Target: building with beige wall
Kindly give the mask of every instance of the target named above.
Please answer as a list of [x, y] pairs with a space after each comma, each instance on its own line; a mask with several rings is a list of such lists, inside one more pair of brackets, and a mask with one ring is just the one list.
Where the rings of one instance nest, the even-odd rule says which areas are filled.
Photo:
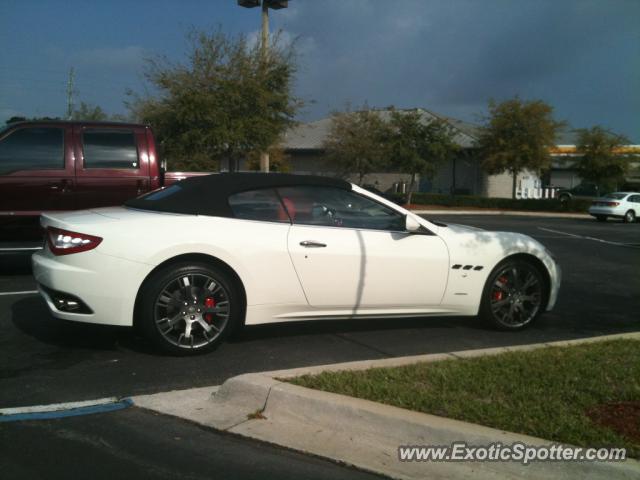
[[[479, 133], [479, 126], [442, 115], [423, 109], [412, 109], [421, 113], [424, 123], [438, 119], [443, 120], [451, 126], [454, 132], [454, 139], [460, 148], [459, 153], [439, 169], [433, 179], [419, 178], [418, 191], [447, 194], [453, 193], [508, 198], [512, 197], [512, 179], [509, 173], [489, 175], [481, 167], [479, 154], [476, 144]], [[333, 175], [325, 159], [324, 142], [330, 131], [331, 118], [327, 117], [313, 122], [301, 123], [287, 131], [284, 137], [283, 146], [289, 157], [290, 169], [292, 173], [304, 174]], [[565, 188], [577, 185], [581, 180], [570, 164], [579, 156], [575, 146], [575, 132], [566, 132], [561, 138], [559, 144], [552, 150], [553, 162], [551, 171], [541, 177], [534, 172], [526, 171], [519, 174], [517, 180], [517, 190], [523, 196], [532, 196], [532, 192], [540, 192], [541, 188], [550, 186]], [[410, 180], [409, 175], [391, 171], [382, 171], [365, 176], [363, 183], [376, 186], [381, 191], [391, 191], [399, 185], [408, 184]], [[624, 148], [624, 153], [635, 153], [640, 158], [640, 145], [630, 145]], [[640, 184], [640, 169], [636, 168], [631, 176], [628, 180]], [[384, 119], [390, 118], [390, 110], [377, 110]]]

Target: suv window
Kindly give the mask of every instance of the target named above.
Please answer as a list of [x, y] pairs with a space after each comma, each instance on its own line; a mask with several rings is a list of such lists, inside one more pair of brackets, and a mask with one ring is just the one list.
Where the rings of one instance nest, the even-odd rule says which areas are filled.
[[64, 128], [38, 127], [36, 128], [24, 128], [16, 130], [0, 141], [0, 174], [6, 174], [17, 171], [28, 170], [65, 169], [63, 145]]
[[134, 132], [132, 130], [94, 129], [85, 129], [83, 132], [83, 143], [84, 165], [84, 169], [99, 168], [124, 169], [138, 169], [138, 155]]
[[350, 191], [328, 187], [302, 186], [279, 188], [278, 192], [294, 224], [319, 225], [349, 228], [398, 231], [404, 231], [405, 220], [403, 215], [368, 198]]
[[229, 196], [228, 201], [230, 207], [235, 217], [241, 219], [256, 220], [274, 222], [284, 222], [289, 223], [290, 219], [275, 191], [272, 189], [261, 189], [237, 193]]

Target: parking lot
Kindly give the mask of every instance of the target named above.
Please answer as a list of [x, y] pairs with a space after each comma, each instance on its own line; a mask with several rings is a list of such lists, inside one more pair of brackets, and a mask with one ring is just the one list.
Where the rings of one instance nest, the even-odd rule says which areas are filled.
[[563, 270], [563, 281], [557, 306], [530, 329], [515, 334], [489, 330], [472, 318], [439, 318], [309, 322], [248, 327], [241, 338], [225, 345], [209, 355], [187, 358], [160, 357], [140, 338], [127, 329], [71, 324], [55, 321], [38, 295], [17, 292], [35, 290], [35, 284], [30, 275], [28, 256], [2, 256], [2, 274], [0, 278], [0, 339], [2, 347], [0, 370], [0, 407], [8, 407], [84, 400], [112, 396], [123, 396], [218, 384], [232, 376], [247, 372], [396, 356], [538, 342], [636, 330], [640, 329], [640, 224], [629, 225], [611, 221], [602, 225], [590, 219], [566, 219], [506, 216], [440, 216], [437, 220], [471, 225], [494, 230], [511, 230], [528, 234], [540, 240], [556, 255]]
[[[563, 270], [563, 281], [557, 306], [529, 329], [515, 333], [488, 330], [474, 318], [439, 318], [309, 322], [249, 327], [240, 338], [207, 355], [190, 358], [160, 356], [129, 330], [58, 322], [51, 317], [39, 296], [29, 292], [35, 290], [27, 255], [2, 255], [0, 282], [0, 408], [87, 400], [115, 396], [120, 397], [217, 384], [240, 373], [367, 359], [541, 342], [640, 330], [640, 224], [598, 223], [590, 219], [568, 219], [483, 215], [437, 215], [436, 220], [477, 226], [485, 229], [523, 232], [540, 240], [556, 255]], [[224, 467], [227, 478], [375, 478], [369, 474], [250, 440], [232, 437], [135, 408], [116, 412], [65, 419], [25, 422], [0, 423], [0, 460], [8, 477], [43, 478], [66, 478], [71, 464], [78, 474], [101, 478], [132, 476], [143, 478], [210, 478], [210, 473]], [[203, 444], [208, 454], [202, 457]]]

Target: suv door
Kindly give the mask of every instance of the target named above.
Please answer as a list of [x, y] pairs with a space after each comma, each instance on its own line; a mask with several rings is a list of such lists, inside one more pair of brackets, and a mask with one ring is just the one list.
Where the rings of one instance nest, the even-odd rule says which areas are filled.
[[8, 129], [0, 135], [0, 217], [27, 216], [37, 217], [42, 210], [70, 210], [74, 208], [74, 177], [71, 128], [63, 125], [57, 126], [26, 125]]
[[149, 191], [149, 166], [145, 130], [141, 128], [122, 126], [109, 126], [98, 125], [92, 126], [73, 127], [76, 140], [76, 154], [77, 202], [78, 208], [86, 208], [121, 205], [125, 201]]

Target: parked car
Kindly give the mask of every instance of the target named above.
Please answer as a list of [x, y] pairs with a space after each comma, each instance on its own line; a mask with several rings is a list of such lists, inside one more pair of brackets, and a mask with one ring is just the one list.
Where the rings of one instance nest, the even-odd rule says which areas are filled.
[[479, 315], [497, 328], [516, 331], [531, 324], [541, 313], [554, 307], [560, 283], [560, 269], [548, 251], [536, 240], [518, 233], [494, 232], [430, 222], [377, 195], [340, 179], [282, 174], [234, 173], [191, 178], [126, 202], [124, 206], [65, 213], [44, 213], [41, 222], [47, 233], [46, 249], [33, 255], [33, 273], [53, 316], [72, 321], [138, 327], [159, 349], [174, 354], [190, 354], [212, 349], [242, 325], [301, 320]]
[[158, 160], [154, 138], [149, 126], [130, 123], [96, 122], [39, 121], [13, 123], [0, 132], [0, 241], [20, 241], [42, 238], [38, 220], [40, 213], [45, 211], [85, 209], [95, 207], [118, 205], [129, 199], [194, 174], [164, 173]]
[[575, 198], [576, 199], [582, 199], [591, 200], [597, 198], [600, 194], [598, 185], [591, 183], [582, 183], [570, 189], [559, 189], [557, 193], [557, 198], [563, 203]]
[[599, 221], [604, 222], [608, 217], [621, 218], [625, 223], [634, 223], [640, 213], [640, 193], [634, 192], [614, 192], [597, 199], [593, 202], [589, 209], [589, 214], [593, 216]]

